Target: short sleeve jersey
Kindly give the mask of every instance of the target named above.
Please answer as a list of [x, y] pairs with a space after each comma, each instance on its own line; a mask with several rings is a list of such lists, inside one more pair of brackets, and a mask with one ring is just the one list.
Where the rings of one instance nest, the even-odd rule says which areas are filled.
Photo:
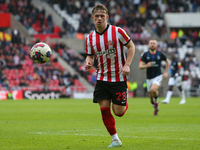
[[181, 63], [179, 61], [175, 60], [173, 61], [172, 61], [170, 65], [171, 73], [171, 77], [174, 77], [176, 73], [177, 73], [179, 68], [181, 68]]
[[104, 32], [100, 34], [96, 31], [94, 31], [87, 36], [86, 39], [86, 46], [85, 50], [87, 55], [95, 55], [97, 62], [97, 72], [96, 70], [97, 76], [97, 80], [105, 81], [110, 82], [119, 82], [124, 81], [126, 80], [126, 76], [124, 76], [118, 72], [122, 69], [124, 65], [126, 60], [124, 48], [124, 45], [128, 44], [130, 40], [130, 38], [122, 28], [110, 25], [108, 25]]
[[161, 69], [161, 61], [166, 61], [167, 57], [161, 52], [160, 51], [156, 51], [156, 53], [152, 54], [148, 51], [144, 53], [141, 56], [140, 62], [141, 61], [147, 64], [149, 62], [151, 62], [151, 67], [147, 68], [146, 75], [147, 75], [147, 79], [151, 79], [162, 74]]

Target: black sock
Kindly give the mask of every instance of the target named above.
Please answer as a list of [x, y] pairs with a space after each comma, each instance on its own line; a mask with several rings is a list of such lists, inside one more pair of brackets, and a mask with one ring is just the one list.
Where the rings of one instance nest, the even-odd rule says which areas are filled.
[[151, 101], [151, 104], [154, 105], [154, 103], [155, 102]]
[[158, 96], [157, 96], [153, 98], [155, 104], [156, 103], [158, 102]]

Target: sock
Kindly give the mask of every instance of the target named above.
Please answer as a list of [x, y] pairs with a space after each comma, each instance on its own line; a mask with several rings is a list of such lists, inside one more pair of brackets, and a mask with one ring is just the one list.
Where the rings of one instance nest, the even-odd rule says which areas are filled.
[[119, 141], [119, 138], [117, 133], [111, 136], [112, 137], [112, 141], [116, 140]]
[[173, 91], [168, 91], [166, 97], [166, 101], [170, 102], [171, 97], [173, 93]]
[[185, 91], [183, 89], [181, 92], [182, 99], [186, 100], [185, 99]]
[[154, 101], [152, 97], [150, 97], [150, 102], [153, 108], [154, 108]]
[[154, 103], [158, 103], [158, 96], [157, 96], [153, 98]]
[[107, 130], [111, 136], [117, 133], [116, 131], [115, 124], [115, 120], [110, 111], [110, 107], [101, 107], [101, 111], [102, 117], [103, 122]]
[[158, 104], [158, 96], [157, 96], [153, 98], [154, 102], [154, 109], [157, 110], [158, 110], [159, 105]]

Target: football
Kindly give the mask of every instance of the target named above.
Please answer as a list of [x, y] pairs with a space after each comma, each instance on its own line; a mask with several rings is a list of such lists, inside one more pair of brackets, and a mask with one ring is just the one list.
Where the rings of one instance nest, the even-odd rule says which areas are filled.
[[31, 48], [30, 57], [32, 58], [35, 63], [43, 64], [44, 63], [48, 62], [50, 59], [50, 57], [52, 54], [51, 48], [45, 43], [39, 42], [41, 43], [37, 43]]

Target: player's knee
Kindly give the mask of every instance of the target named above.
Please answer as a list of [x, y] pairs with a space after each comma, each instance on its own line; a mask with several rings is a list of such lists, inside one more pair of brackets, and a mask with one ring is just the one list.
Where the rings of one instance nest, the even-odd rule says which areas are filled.
[[155, 88], [151, 88], [151, 92], [154, 93], [158, 90]]
[[125, 112], [126, 112], [127, 108], [125, 110], [115, 111], [114, 112], [115, 115], [119, 117], [120, 117], [124, 116]]
[[116, 107], [113, 107], [113, 112], [116, 116], [121, 117], [124, 115], [128, 108], [128, 102], [127, 100], [126, 106], [121, 106], [113, 105]]
[[122, 112], [117, 112], [119, 113], [114, 112], [115, 115], [119, 117], [125, 116], [124, 115], [126, 111]]
[[149, 97], [151, 97], [153, 96], [153, 93], [150, 91], [149, 93], [148, 91]]

